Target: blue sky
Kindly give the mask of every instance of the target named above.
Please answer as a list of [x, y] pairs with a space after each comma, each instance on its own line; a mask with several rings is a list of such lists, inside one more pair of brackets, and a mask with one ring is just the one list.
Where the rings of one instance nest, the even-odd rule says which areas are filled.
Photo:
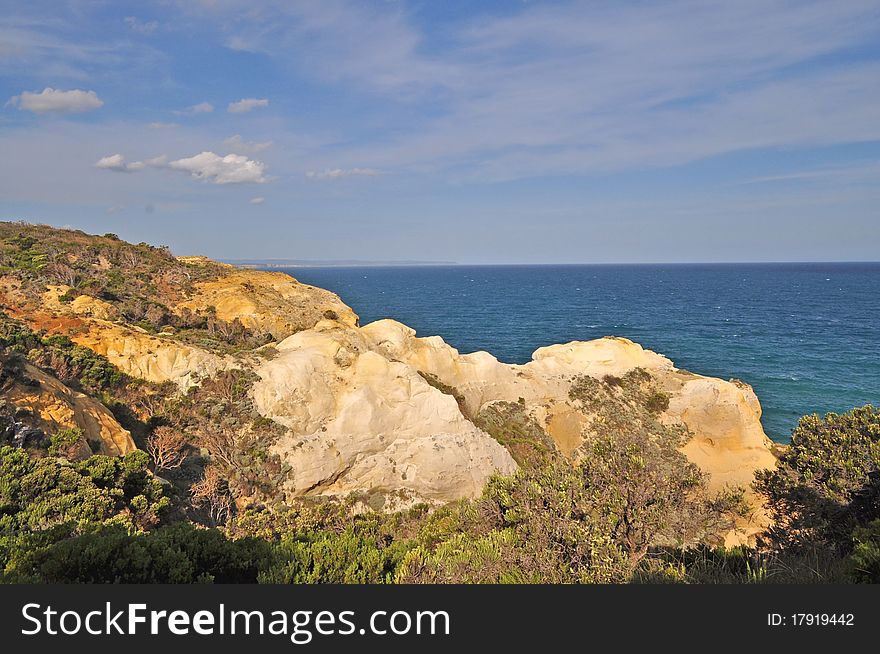
[[880, 260], [880, 0], [692, 2], [476, 2], [191, 0], [151, 2], [1, 2], [0, 13], [0, 218], [41, 222], [169, 245], [174, 251], [225, 258], [394, 259], [451, 260], [466, 263], [846, 260]]

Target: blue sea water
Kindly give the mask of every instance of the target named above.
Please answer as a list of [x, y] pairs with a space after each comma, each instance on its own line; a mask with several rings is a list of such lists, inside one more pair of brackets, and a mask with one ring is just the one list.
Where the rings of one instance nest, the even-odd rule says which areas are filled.
[[880, 404], [880, 263], [500, 266], [456, 266], [325, 268], [296, 268], [285, 270], [303, 282], [334, 291], [361, 316], [361, 324], [388, 317], [406, 323], [422, 335], [438, 335], [462, 352], [487, 350], [504, 362], [525, 363], [539, 346], [611, 335], [627, 337], [672, 359], [678, 367], [711, 376], [742, 379], [753, 386], [764, 408], [763, 423], [769, 437], [785, 443], [800, 416], [809, 413], [841, 412], [867, 403]]

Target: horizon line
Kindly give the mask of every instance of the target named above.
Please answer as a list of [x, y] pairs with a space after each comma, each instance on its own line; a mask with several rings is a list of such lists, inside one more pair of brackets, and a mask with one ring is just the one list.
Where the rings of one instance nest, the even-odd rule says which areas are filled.
[[855, 264], [880, 265], [880, 260], [762, 260], [740, 261], [649, 261], [627, 262], [487, 262], [481, 263], [442, 261], [383, 261], [357, 260], [353, 261], [341, 260], [337, 261], [303, 260], [263, 259], [234, 259], [222, 258], [217, 261], [242, 266], [246, 265], [257, 267], [263, 265], [281, 268], [286, 267], [314, 268], [323, 267], [461, 267], [524, 267], [557, 266], [657, 266], [665, 265], [680, 266], [741, 265], [830, 265]]

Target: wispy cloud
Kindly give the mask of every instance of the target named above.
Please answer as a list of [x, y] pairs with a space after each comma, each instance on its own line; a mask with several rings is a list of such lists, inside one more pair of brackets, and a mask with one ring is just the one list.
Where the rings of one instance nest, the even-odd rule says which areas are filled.
[[214, 106], [208, 102], [203, 102], [185, 108], [183, 109], [174, 111], [175, 114], [180, 115], [195, 115], [199, 114], [210, 113], [214, 111]]
[[255, 154], [268, 149], [273, 145], [273, 141], [254, 142], [256, 141], [244, 141], [240, 135], [236, 134], [223, 140], [223, 144], [235, 152], [243, 152], [249, 154]]
[[128, 163], [123, 155], [117, 153], [103, 157], [94, 164], [96, 168], [118, 172], [130, 172], [142, 169], [144, 166], [143, 162], [134, 162]]
[[150, 129], [170, 129], [180, 127], [180, 123], [168, 122], [151, 122], [146, 125]]
[[99, 98], [95, 92], [76, 89], [65, 91], [48, 87], [40, 92], [32, 92], [24, 91], [20, 95], [14, 96], [7, 103], [17, 107], [21, 110], [39, 114], [52, 113], [81, 113], [96, 110], [103, 106], [104, 102]]
[[250, 199], [249, 202], [250, 204], [257, 205], [263, 204], [265, 201], [265, 197], [261, 196], [257, 196]]
[[[105, 82], [122, 79], [131, 80], [167, 60], [167, 55], [142, 41], [135, 43], [128, 39], [109, 38], [103, 33], [101, 38], [83, 38], [82, 33], [76, 29], [74, 18], [65, 12], [66, 7], [54, 5], [51, 16], [44, 14], [36, 18], [17, 16], [11, 5], [4, 13], [0, 29], [0, 74], [19, 76], [23, 71], [39, 80], [54, 80], [58, 83], [73, 81], [92, 81], [98, 73]], [[15, 9], [26, 12], [30, 3], [18, 3]]]
[[349, 169], [333, 168], [320, 171], [309, 171], [305, 173], [307, 178], [321, 180], [335, 180], [350, 177], [371, 177], [378, 176], [380, 172], [370, 168], [353, 168]]
[[799, 170], [781, 174], [755, 177], [744, 180], [741, 184], [758, 184], [778, 182], [793, 182], [827, 180], [840, 180], [857, 181], [872, 180], [880, 177], [880, 162], [870, 162], [859, 165], [807, 170]]
[[229, 113], [245, 113], [260, 107], [265, 107], [269, 105], [269, 100], [264, 98], [244, 98], [240, 100], [230, 103], [227, 109]]
[[124, 17], [125, 24], [132, 30], [146, 36], [152, 35], [159, 27], [159, 22], [155, 20], [147, 21], [143, 21], [133, 16]]
[[829, 4], [818, 0], [763, 0], [644, 3], [536, 3], [500, 16], [489, 12], [462, 22], [438, 40], [416, 21], [403, 3], [378, 9], [346, 0], [327, 0], [321, 3], [273, 3], [249, 13], [236, 3], [214, 4], [206, 15], [234, 35], [236, 47], [266, 54], [324, 83], [341, 83], [384, 99], [386, 113], [401, 116], [408, 127], [334, 153], [338, 162], [364, 161], [378, 168], [450, 172], [458, 177], [498, 180], [549, 175], [576, 175], [646, 167], [671, 166], [738, 150], [773, 147], [800, 147], [880, 139], [880, 91], [877, 62], [868, 57], [836, 61], [833, 55], [880, 40], [876, 0]]

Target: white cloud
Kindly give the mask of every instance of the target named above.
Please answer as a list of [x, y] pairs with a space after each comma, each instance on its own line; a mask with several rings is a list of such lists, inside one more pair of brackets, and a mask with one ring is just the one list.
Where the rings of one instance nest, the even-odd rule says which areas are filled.
[[132, 16], [124, 17], [124, 21], [132, 30], [144, 35], [152, 35], [159, 26], [159, 22], [154, 20], [152, 21], [142, 21], [136, 17]]
[[238, 101], [228, 104], [228, 113], [245, 113], [250, 111], [255, 108], [268, 106], [269, 100], [264, 98], [260, 99], [256, 98], [244, 98]]
[[204, 102], [179, 110], [172, 112], [178, 115], [193, 115], [205, 113], [210, 113], [214, 111], [214, 106], [208, 102]]
[[265, 198], [261, 196], [257, 196], [250, 199], [249, 203], [251, 204], [258, 205], [262, 204], [265, 202]]
[[255, 154], [269, 148], [273, 145], [273, 141], [257, 142], [253, 142], [245, 141], [237, 134], [223, 140], [223, 144], [234, 151]]
[[145, 166], [144, 162], [137, 161], [128, 163], [123, 155], [119, 153], [103, 157], [94, 164], [96, 168], [118, 172], [131, 172], [143, 169]]
[[169, 129], [179, 127], [179, 123], [169, 122], [151, 122], [146, 125], [150, 129]]
[[340, 179], [348, 177], [367, 176], [378, 176], [380, 172], [370, 168], [354, 168], [348, 169], [335, 168], [331, 169], [326, 169], [322, 171], [308, 171], [305, 176], [312, 179]]
[[22, 110], [40, 114], [45, 113], [80, 113], [94, 110], [100, 108], [104, 103], [95, 92], [76, 89], [67, 91], [58, 90], [48, 87], [41, 92], [24, 92], [11, 98], [8, 104], [12, 104]]
[[264, 183], [270, 181], [265, 173], [266, 167], [263, 162], [252, 160], [243, 155], [233, 154], [222, 156], [210, 151], [204, 151], [196, 155], [171, 161], [164, 155], [141, 161], [128, 162], [124, 156], [118, 153], [103, 157], [94, 164], [96, 168], [118, 172], [133, 172], [151, 168], [169, 169], [187, 172], [194, 178], [216, 184], [253, 183]]
[[265, 174], [265, 164], [259, 161], [248, 159], [245, 155], [230, 154], [222, 157], [214, 152], [205, 151], [191, 157], [176, 160], [166, 164], [169, 168], [188, 172], [194, 178], [217, 184], [244, 183], [264, 183], [269, 181]]

